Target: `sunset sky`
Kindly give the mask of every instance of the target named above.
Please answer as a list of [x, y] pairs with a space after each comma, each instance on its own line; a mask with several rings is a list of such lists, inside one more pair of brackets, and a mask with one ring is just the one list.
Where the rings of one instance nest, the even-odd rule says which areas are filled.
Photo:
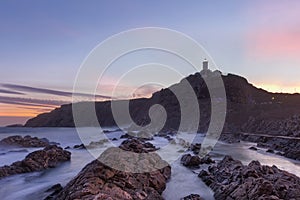
[[[58, 106], [70, 102], [75, 77], [80, 65], [92, 49], [102, 41], [112, 35], [129, 29], [143, 27], [161, 27], [173, 29], [189, 35], [202, 45], [210, 54], [222, 72], [228, 72], [244, 76], [256, 86], [274, 92], [300, 92], [300, 1], [261, 0], [242, 1], [238, 0], [218, 1], [175, 1], [149, 1], [139, 0], [125, 1], [119, 0], [85, 1], [69, 0], [63, 1], [53, 0], [37, 1], [27, 0], [23, 1], [9, 0], [2, 0], [0, 4], [0, 65], [1, 69], [0, 78], [0, 126], [17, 123], [24, 123], [27, 119], [40, 113], [49, 111]], [[122, 65], [114, 67], [106, 78], [98, 100], [110, 99], [110, 93], [115, 83], [117, 74]], [[146, 96], [160, 87], [154, 85], [135, 92], [135, 97]], [[123, 97], [132, 87], [131, 83], [122, 85]]]

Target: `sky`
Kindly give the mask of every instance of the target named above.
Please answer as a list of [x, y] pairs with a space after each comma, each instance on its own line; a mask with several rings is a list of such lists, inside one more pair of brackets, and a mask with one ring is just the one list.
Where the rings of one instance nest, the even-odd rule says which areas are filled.
[[[160, 1], [132, 0], [128, 1], [118, 0], [87, 1], [71, 0], [60, 1], [56, 0], [35, 1], [31, 0], [18, 1], [13, 0], [2, 0], [0, 6], [0, 126], [17, 123], [23, 123], [28, 119], [42, 112], [47, 112], [60, 105], [71, 102], [73, 84], [80, 66], [92, 49], [110, 36], [129, 29], [145, 27], [160, 27], [172, 29], [188, 35], [200, 43], [213, 58], [221, 72], [238, 74], [245, 77], [256, 86], [274, 92], [300, 92], [300, 82], [298, 78], [300, 74], [300, 1], [294, 0], [283, 1], [279, 0], [257, 0], [241, 1], [237, 0], [219, 1], [215, 0], [209, 1], [185, 1], [173, 0]], [[124, 63], [120, 63], [113, 66], [103, 81], [100, 92], [97, 100], [106, 100], [111, 98], [111, 92], [122, 70], [127, 69]], [[134, 97], [146, 96], [159, 89], [163, 85], [152, 85], [135, 90]], [[126, 95], [135, 84], [127, 81], [121, 86], [118, 94], [120, 98], [133, 97]], [[153, 51], [146, 54], [136, 54], [126, 60], [134, 60], [138, 57], [140, 63], [147, 61], [157, 56]], [[180, 81], [174, 76], [173, 82]], [[185, 71], [186, 75], [194, 71]], [[85, 96], [89, 94], [79, 94]]]

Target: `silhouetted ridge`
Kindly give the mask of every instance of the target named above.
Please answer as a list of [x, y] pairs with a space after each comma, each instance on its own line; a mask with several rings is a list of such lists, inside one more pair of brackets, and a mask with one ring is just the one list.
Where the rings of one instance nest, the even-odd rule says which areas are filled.
[[[271, 93], [257, 88], [251, 84], [243, 77], [232, 74], [222, 75], [226, 93], [227, 103], [226, 122], [223, 131], [228, 132], [239, 131], [246, 127], [250, 130], [254, 129], [251, 125], [247, 126], [249, 120], [252, 119], [251, 123], [253, 124], [253, 119], [258, 120], [271, 121], [275, 118], [277, 120], [283, 120], [296, 114], [300, 114], [300, 94]], [[159, 104], [163, 106], [167, 113], [167, 120], [164, 129], [177, 129], [180, 122], [180, 106], [178, 100], [171, 90], [180, 88], [185, 80], [181, 80], [180, 82], [169, 87], [154, 93], [151, 98], [130, 99], [130, 115], [135, 122], [140, 125], [145, 125], [149, 123], [150, 119], [148, 113], [151, 106], [155, 104]], [[55, 109], [49, 113], [44, 113], [27, 121], [26, 127], [74, 127], [72, 112], [72, 105], [68, 104]], [[206, 84], [200, 73], [196, 73], [185, 78], [191, 85], [197, 97], [199, 103], [201, 119], [199, 125], [199, 131], [204, 132], [206, 131], [210, 121], [211, 104], [210, 95]], [[110, 101], [96, 102], [96, 110], [99, 123], [103, 126], [112, 126], [116, 125], [112, 115]], [[218, 71], [208, 72], [209, 80], [213, 81], [215, 77], [214, 73], [221, 73]], [[94, 126], [96, 122], [90, 121], [87, 119], [83, 126]], [[179, 95], [185, 95], [186, 91], [182, 90]], [[77, 104], [87, 104], [93, 102], [81, 102]], [[115, 102], [120, 104], [121, 100]]]

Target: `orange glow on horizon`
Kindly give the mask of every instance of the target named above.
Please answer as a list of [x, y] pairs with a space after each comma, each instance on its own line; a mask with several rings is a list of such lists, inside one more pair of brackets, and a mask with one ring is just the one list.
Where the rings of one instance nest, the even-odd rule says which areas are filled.
[[253, 85], [258, 88], [261, 88], [269, 92], [278, 93], [291, 93], [291, 94], [295, 93], [299, 93], [300, 91], [300, 87], [299, 85], [291, 86], [292, 85], [286, 86], [278, 84], [270, 83], [257, 83]]
[[44, 112], [48, 112], [55, 108], [52, 108], [36, 107], [32, 106], [28, 106], [28, 108], [23, 107], [19, 107], [15, 105], [3, 104], [0, 103], [0, 116], [11, 117], [35, 117], [35, 116]]

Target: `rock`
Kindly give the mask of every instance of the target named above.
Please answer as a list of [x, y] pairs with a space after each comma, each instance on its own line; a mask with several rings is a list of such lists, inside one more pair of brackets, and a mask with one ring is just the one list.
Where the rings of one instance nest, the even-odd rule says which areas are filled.
[[239, 143], [241, 139], [239, 138], [241, 137], [239, 133], [235, 132], [231, 132], [229, 133], [222, 133], [219, 139], [220, 140], [222, 141], [230, 144], [235, 143]]
[[182, 156], [181, 161], [182, 164], [187, 167], [199, 167], [200, 163], [201, 165], [201, 160], [199, 156], [193, 156], [189, 154], [186, 154]]
[[0, 145], [2, 145], [17, 146], [22, 147], [45, 147], [51, 144], [48, 140], [44, 138], [40, 139], [36, 137], [32, 137], [28, 135], [23, 137], [21, 136], [10, 136], [1, 140], [0, 143]]
[[213, 189], [215, 193], [214, 196], [216, 200], [222, 200], [245, 199], [262, 199], [282, 199], [286, 200], [291, 199], [300, 199], [300, 178], [285, 171], [279, 169], [275, 166], [270, 167], [261, 165], [258, 161], [253, 161], [246, 166], [239, 161], [233, 159], [229, 156], [225, 156], [223, 160], [219, 162], [216, 166], [209, 167], [208, 171], [202, 170], [198, 175], [209, 187]]
[[190, 195], [189, 195], [180, 199], [181, 200], [205, 200], [202, 198], [201, 197], [199, 194], [192, 194]]
[[201, 147], [201, 143], [194, 143], [196, 144], [191, 144], [189, 148], [189, 150], [193, 151], [194, 154], [199, 154]]
[[[160, 196], [166, 187], [166, 181], [171, 177], [171, 167], [156, 154], [153, 152], [156, 148], [151, 143], [147, 143], [134, 139], [127, 139], [120, 146], [120, 148], [113, 147], [106, 150], [98, 159], [93, 161], [84, 167], [79, 174], [68, 183], [54, 198], [58, 200], [85, 199], [100, 199], [123, 200], [162, 200], [164, 199]], [[130, 172], [126, 169], [132, 169], [139, 166], [140, 163], [145, 163], [149, 168], [152, 164], [152, 171], [137, 173]], [[141, 162], [137, 164], [135, 159], [134, 162], [129, 162], [130, 159], [134, 159], [138, 158]], [[151, 157], [145, 157], [145, 155], [154, 155]], [[117, 169], [122, 165], [122, 171]], [[157, 163], [163, 163], [162, 167]], [[105, 165], [109, 162], [109, 166]], [[153, 159], [154, 163], [150, 160]]]
[[265, 152], [270, 153], [274, 153], [274, 151], [275, 150], [269, 149]]
[[299, 152], [300, 146], [300, 139], [296, 138], [295, 138], [275, 137], [271, 136], [247, 135], [243, 137], [245, 141], [256, 142], [257, 142], [257, 146], [263, 148], [268, 149], [267, 152], [272, 153], [276, 152], [274, 150], [282, 152], [284, 153], [278, 153], [278, 155], [284, 156], [291, 159], [300, 160], [300, 150]]
[[44, 200], [50, 200], [54, 199], [54, 197], [64, 188], [60, 185], [62, 184], [56, 184], [54, 185], [50, 188], [45, 191], [47, 193], [51, 192], [51, 194], [47, 196]]
[[132, 138], [134, 137], [130, 135], [127, 133], [125, 134], [120, 136], [120, 139], [125, 139]]
[[104, 144], [108, 142], [110, 141], [107, 139], [102, 139], [98, 141], [93, 141], [89, 143], [86, 147], [87, 148], [94, 148], [103, 147], [103, 143]]
[[258, 150], [256, 147], [252, 146], [248, 149], [256, 151]]
[[147, 142], [143, 142], [143, 139], [137, 139], [133, 138], [135, 139], [129, 139], [122, 142], [119, 148], [123, 149], [122, 150], [135, 152], [136, 153], [142, 153], [153, 152], [159, 149], [152, 144], [153, 143]]
[[27, 155], [24, 160], [15, 162], [9, 166], [4, 166], [0, 167], [0, 178], [5, 177], [11, 175], [30, 172], [39, 171], [50, 168], [53, 168], [57, 166], [60, 162], [69, 161], [71, 157], [71, 153], [55, 145], [50, 145], [41, 150], [35, 151]]
[[186, 154], [182, 156], [181, 161], [181, 162], [184, 166], [194, 168], [198, 168], [200, 164], [210, 164], [216, 162], [214, 161], [213, 161], [209, 155], [204, 156], [206, 157], [200, 158], [200, 157], [196, 155], [197, 156], [193, 156], [189, 154]]
[[85, 145], [83, 144], [79, 144], [81, 145], [74, 145], [73, 148], [76, 149], [86, 149]]
[[213, 161], [212, 158], [208, 155], [207, 155], [202, 158], [201, 159], [201, 164], [210, 164], [215, 163], [214, 159]]
[[276, 155], [283, 156], [284, 156], [284, 153], [280, 152], [276, 152]]
[[285, 151], [283, 155], [288, 158], [290, 158], [296, 160], [300, 160], [300, 149], [289, 149]]
[[112, 141], [117, 141], [118, 139], [117, 138], [113, 138]]

